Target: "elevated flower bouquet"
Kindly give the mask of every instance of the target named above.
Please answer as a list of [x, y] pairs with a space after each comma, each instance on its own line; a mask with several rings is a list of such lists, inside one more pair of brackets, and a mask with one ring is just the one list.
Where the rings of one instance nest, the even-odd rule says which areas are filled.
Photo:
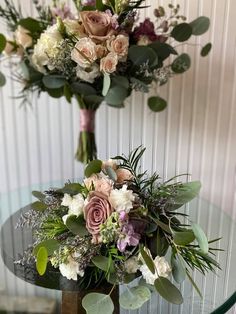
[[[108, 105], [118, 108], [122, 108], [126, 99], [133, 90], [147, 93], [155, 85], [163, 85], [176, 74], [181, 74], [188, 70], [191, 64], [190, 56], [185, 53], [178, 53], [176, 49], [176, 42], [184, 43], [189, 40], [191, 36], [200, 36], [208, 30], [211, 21], [206, 17], [202, 16], [189, 23], [185, 22], [186, 18], [180, 14], [180, 7], [171, 5], [166, 11], [162, 6], [155, 9], [152, 22], [148, 17], [139, 23], [138, 10], [145, 8], [142, 0], [74, 0], [76, 8], [76, 14], [72, 13], [68, 7], [58, 1], [54, 1], [52, 6], [42, 6], [37, 0], [33, 0], [39, 17], [24, 17], [20, 8], [16, 7], [11, 0], [5, 0], [5, 7], [0, 6], [0, 17], [4, 19], [13, 36], [9, 39], [0, 33], [0, 53], [10, 58], [9, 62], [14, 66], [14, 78], [22, 84], [22, 95], [23, 102], [27, 102], [29, 93], [36, 93], [46, 92], [49, 96], [57, 98], [64, 97], [70, 103], [73, 97], [77, 100], [80, 110], [80, 134], [78, 148], [76, 156], [79, 161], [86, 163], [96, 157], [96, 147], [94, 131], [95, 125], [95, 112], [104, 100]], [[163, 110], [166, 106], [166, 101], [158, 95], [148, 98], [148, 107], [155, 112]], [[201, 55], [206, 56], [212, 47], [209, 43], [201, 48]], [[4, 85], [6, 80], [4, 74], [0, 72], [0, 86]]]
[[[163, 183], [157, 174], [150, 176], [139, 171], [139, 161], [145, 150], [140, 146], [128, 156], [118, 156], [108, 161], [94, 160], [88, 164], [85, 170], [85, 178], [82, 183], [67, 183], [62, 189], [52, 189], [43, 193], [34, 191], [33, 195], [39, 199], [31, 205], [31, 210], [22, 216], [19, 222], [19, 226], [24, 227], [28, 225], [32, 227], [35, 241], [33, 245], [33, 249], [25, 253], [28, 261], [33, 258], [40, 276], [44, 274], [49, 263], [60, 271], [61, 275], [78, 282], [86, 290], [93, 289], [107, 283], [113, 284], [113, 288], [123, 283], [128, 291], [120, 295], [119, 301], [121, 306], [126, 309], [137, 309], [150, 299], [152, 292], [156, 292], [170, 303], [180, 304], [184, 301], [180, 291], [176, 286], [182, 283], [187, 277], [200, 295], [201, 293], [191, 277], [191, 271], [196, 270], [205, 275], [207, 271], [212, 271], [220, 265], [214, 260], [214, 248], [210, 245], [217, 240], [209, 241], [199, 225], [191, 221], [187, 214], [180, 210], [182, 206], [197, 196], [200, 188], [200, 182], [194, 182], [182, 183], [177, 181], [178, 176]], [[113, 313], [114, 306], [110, 294], [92, 292], [86, 294], [82, 301], [83, 306], [89, 314], [95, 313]], [[132, 288], [128, 285], [133, 281]]]

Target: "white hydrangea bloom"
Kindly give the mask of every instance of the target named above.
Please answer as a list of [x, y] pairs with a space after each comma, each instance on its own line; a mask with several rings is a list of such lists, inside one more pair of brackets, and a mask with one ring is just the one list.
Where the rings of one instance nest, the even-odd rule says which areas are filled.
[[85, 201], [82, 194], [78, 193], [80, 194], [78, 194], [74, 196], [73, 197], [68, 194], [64, 194], [61, 205], [69, 207], [69, 210], [67, 214], [62, 217], [64, 223], [66, 224], [66, 222], [67, 218], [71, 215], [75, 215], [78, 216], [82, 214], [83, 214], [83, 210], [85, 205]]
[[154, 285], [155, 280], [160, 276], [163, 277], [168, 277], [171, 271], [171, 268], [168, 263], [164, 257], [156, 256], [155, 260], [154, 258], [154, 262], [156, 269], [156, 271], [154, 275], [149, 269], [146, 264], [145, 264], [140, 267], [140, 271], [142, 272], [143, 279], [144, 278], [148, 284]]
[[133, 192], [133, 191], [126, 189], [128, 188], [127, 185], [122, 185], [124, 186], [120, 189], [116, 189], [112, 190], [109, 197], [109, 201], [114, 209], [118, 212], [125, 211], [127, 214], [133, 206], [133, 201], [135, 200], [135, 196]]
[[137, 256], [134, 256], [126, 260], [124, 264], [125, 268], [125, 271], [130, 274], [132, 273], [136, 273], [137, 271], [140, 267], [138, 262], [139, 260]]
[[79, 269], [79, 265], [72, 256], [69, 256], [67, 263], [63, 263], [59, 265], [59, 269], [62, 275], [63, 276], [67, 278], [68, 280], [72, 280], [77, 281], [77, 276], [78, 274], [81, 278], [82, 277], [84, 276], [84, 272]]

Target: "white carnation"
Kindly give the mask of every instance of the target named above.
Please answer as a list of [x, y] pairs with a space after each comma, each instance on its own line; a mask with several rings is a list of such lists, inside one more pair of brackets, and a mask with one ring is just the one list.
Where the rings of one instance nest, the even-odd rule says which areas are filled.
[[69, 207], [69, 210], [67, 214], [62, 217], [64, 223], [66, 224], [66, 222], [67, 218], [71, 215], [75, 215], [78, 216], [82, 214], [83, 214], [83, 210], [85, 205], [85, 202], [82, 194], [78, 193], [80, 194], [78, 194], [74, 196], [73, 197], [68, 194], [64, 194], [61, 205]]
[[84, 271], [81, 271], [79, 268], [79, 264], [75, 260], [73, 257], [74, 256], [69, 256], [67, 262], [68, 263], [63, 263], [59, 265], [59, 269], [62, 275], [63, 276], [67, 278], [69, 280], [73, 279], [71, 280], [77, 281], [77, 275], [81, 276], [82, 278], [84, 275]]
[[97, 77], [102, 73], [99, 71], [99, 67], [95, 62], [91, 67], [83, 69], [79, 64], [76, 69], [76, 73], [77, 77], [84, 81], [91, 83], [93, 83], [96, 77]]
[[165, 259], [164, 257], [156, 256], [155, 260], [154, 258], [154, 262], [156, 269], [155, 274], [152, 273], [149, 269], [147, 265], [145, 264], [140, 267], [140, 271], [142, 272], [143, 279], [144, 278], [148, 284], [154, 285], [155, 280], [160, 276], [163, 277], [168, 277], [171, 271], [171, 268], [168, 263]]
[[122, 189], [116, 189], [112, 190], [109, 197], [109, 201], [114, 209], [118, 212], [125, 211], [127, 214], [133, 206], [133, 201], [135, 200], [135, 196], [131, 190], [127, 190], [127, 185], [123, 185]]
[[[32, 56], [32, 61], [33, 63], [40, 72], [44, 72], [44, 66], [48, 66], [50, 58], [55, 58], [59, 52], [58, 47], [59, 44], [63, 39], [60, 33], [56, 24], [47, 29], [44, 33], [42, 33], [35, 46], [34, 47], [34, 52]], [[50, 71], [54, 69], [50, 67]]]
[[139, 260], [137, 256], [134, 256], [126, 260], [124, 264], [125, 268], [125, 271], [130, 274], [132, 273], [136, 273], [140, 266], [139, 265], [138, 260]]

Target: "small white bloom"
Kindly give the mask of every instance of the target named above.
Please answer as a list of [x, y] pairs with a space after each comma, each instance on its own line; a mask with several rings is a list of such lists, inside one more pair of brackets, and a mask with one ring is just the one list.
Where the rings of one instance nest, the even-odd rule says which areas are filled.
[[64, 193], [64, 197], [63, 197], [61, 205], [64, 206], [68, 206], [69, 207], [70, 206], [73, 199], [70, 195], [66, 193], [65, 195]]
[[74, 196], [73, 197], [68, 194], [65, 194], [62, 200], [62, 201], [61, 205], [69, 207], [69, 210], [67, 214], [62, 217], [62, 219], [65, 225], [67, 219], [70, 215], [74, 215], [78, 216], [82, 214], [83, 214], [83, 210], [85, 205], [85, 202], [82, 194], [78, 193], [80, 194], [78, 194]]
[[68, 263], [63, 263], [59, 265], [59, 269], [62, 275], [63, 276], [67, 278], [69, 280], [73, 279], [71, 280], [77, 281], [77, 275], [79, 275], [81, 277], [85, 276], [84, 275], [84, 271], [81, 271], [79, 268], [79, 264], [75, 260], [73, 257], [74, 256], [69, 256], [67, 262]]
[[171, 268], [168, 263], [165, 259], [164, 257], [156, 256], [155, 260], [154, 258], [154, 262], [156, 269], [155, 274], [152, 273], [149, 269], [147, 265], [145, 264], [140, 267], [140, 271], [142, 272], [143, 279], [144, 278], [148, 284], [154, 285], [155, 280], [160, 276], [163, 277], [168, 277], [171, 271]]
[[125, 261], [124, 265], [125, 267], [125, 271], [130, 274], [132, 273], [136, 273], [139, 268], [140, 267], [138, 262], [139, 260], [137, 256], [134, 256]]
[[76, 69], [76, 73], [77, 77], [84, 81], [91, 83], [93, 83], [96, 77], [97, 77], [102, 73], [99, 71], [99, 67], [95, 62], [91, 67], [87, 68], [82, 68], [79, 64]]
[[109, 197], [109, 201], [114, 209], [118, 212], [125, 211], [127, 214], [133, 206], [133, 203], [131, 203], [135, 200], [135, 196], [131, 190], [127, 190], [127, 185], [123, 185], [122, 189], [116, 189], [112, 190]]

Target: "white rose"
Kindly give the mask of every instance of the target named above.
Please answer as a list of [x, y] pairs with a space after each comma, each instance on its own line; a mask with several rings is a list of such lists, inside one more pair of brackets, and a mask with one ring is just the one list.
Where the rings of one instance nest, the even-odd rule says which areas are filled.
[[[59, 43], [63, 40], [63, 39], [60, 33], [56, 24], [47, 29], [44, 33], [42, 33], [35, 46], [34, 47], [34, 52], [32, 56], [32, 61], [33, 63], [40, 72], [44, 72], [44, 66], [47, 66], [51, 58], [56, 58], [57, 55], [59, 51], [58, 48]], [[53, 70], [53, 67], [49, 69]]]
[[63, 195], [65, 196], [63, 197], [61, 205], [64, 206], [68, 206], [69, 207], [72, 201], [72, 197], [68, 194], [67, 193]]
[[152, 273], [149, 269], [147, 265], [145, 264], [140, 267], [140, 271], [142, 272], [143, 279], [144, 278], [148, 284], [154, 285], [155, 280], [160, 276], [163, 277], [168, 277], [171, 271], [171, 268], [165, 258], [163, 257], [156, 256], [155, 260], [154, 258], [154, 262], [156, 269], [155, 274]]
[[96, 45], [90, 38], [87, 37], [79, 39], [71, 53], [71, 59], [76, 62], [80, 66], [84, 68], [89, 67], [97, 58], [96, 49]]
[[119, 59], [122, 58], [127, 57], [129, 44], [129, 39], [127, 36], [123, 35], [120, 35], [116, 36], [115, 38], [115, 36], [111, 38], [111, 39], [107, 41], [107, 46], [108, 50], [118, 55]]
[[33, 43], [32, 37], [30, 36], [30, 32], [26, 29], [19, 25], [16, 30], [15, 33], [16, 42], [20, 45], [25, 49], [31, 47]]
[[99, 70], [99, 66], [95, 63], [90, 67], [85, 69], [78, 65], [76, 69], [76, 73], [77, 77], [84, 81], [91, 83], [93, 83], [95, 79], [96, 78], [101, 74]]
[[76, 36], [77, 38], [86, 36], [85, 35], [84, 33], [84, 29], [80, 22], [77, 20], [66, 19], [62, 21], [66, 29], [67, 34]]
[[116, 71], [116, 67], [118, 63], [118, 58], [117, 54], [116, 54], [112, 52], [108, 53], [106, 57], [102, 58], [100, 62], [100, 70], [105, 73], [114, 73], [112, 72]]
[[82, 277], [84, 276], [84, 272], [79, 269], [79, 264], [75, 260], [73, 257], [74, 256], [69, 256], [67, 262], [68, 263], [63, 263], [59, 265], [59, 269], [62, 275], [63, 276], [67, 278], [69, 280], [73, 279], [71, 280], [77, 281], [77, 276], [78, 274], [81, 278]]
[[133, 206], [133, 201], [135, 200], [135, 196], [131, 190], [127, 190], [127, 185], [123, 185], [122, 189], [116, 189], [112, 190], [109, 197], [109, 201], [113, 208], [118, 212], [125, 211], [127, 214]]
[[138, 262], [139, 260], [137, 256], [134, 256], [125, 261], [124, 265], [125, 267], [125, 271], [130, 274], [132, 273], [136, 273], [139, 268], [140, 267]]

